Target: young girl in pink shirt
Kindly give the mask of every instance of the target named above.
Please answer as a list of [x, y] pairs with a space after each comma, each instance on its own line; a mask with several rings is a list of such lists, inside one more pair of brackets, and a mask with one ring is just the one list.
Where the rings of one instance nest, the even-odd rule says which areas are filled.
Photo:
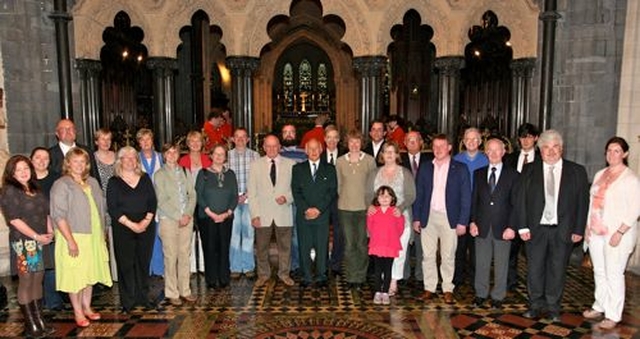
[[399, 253], [402, 249], [400, 238], [404, 229], [404, 218], [400, 211], [396, 211], [397, 196], [391, 187], [387, 186], [382, 186], [377, 189], [375, 198], [372, 203], [376, 208], [374, 213], [367, 216], [367, 225], [369, 236], [369, 255], [372, 255], [374, 266], [374, 289], [376, 292], [372, 303], [377, 304], [389, 305], [390, 301], [388, 293], [391, 279], [391, 271], [394, 258], [398, 257]]

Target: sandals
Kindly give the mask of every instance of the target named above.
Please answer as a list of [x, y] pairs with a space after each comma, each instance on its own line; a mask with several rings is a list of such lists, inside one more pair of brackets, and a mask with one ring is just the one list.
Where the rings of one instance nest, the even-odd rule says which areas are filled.
[[388, 292], [388, 296], [395, 296], [398, 292], [397, 281], [392, 279], [390, 283], [389, 291]]
[[596, 320], [602, 318], [604, 314], [603, 312], [600, 312], [593, 309], [588, 309], [583, 312], [582, 315], [585, 319]]
[[92, 312], [94, 313], [85, 313], [86, 318], [87, 318], [93, 321], [100, 320], [101, 318], [101, 314], [96, 312]]
[[606, 318], [600, 322], [596, 325], [599, 329], [607, 330], [611, 330], [615, 328], [617, 326], [617, 322], [614, 321]]
[[77, 327], [81, 328], [85, 328], [89, 326], [90, 324], [90, 323], [89, 319], [85, 318], [81, 320], [78, 320], [76, 317], [75, 322]]

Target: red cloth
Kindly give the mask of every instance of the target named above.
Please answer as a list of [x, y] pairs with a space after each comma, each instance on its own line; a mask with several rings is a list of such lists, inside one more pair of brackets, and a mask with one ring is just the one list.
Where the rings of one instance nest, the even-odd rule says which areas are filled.
[[[183, 167], [187, 169], [191, 170], [191, 159], [189, 154], [186, 154], [179, 159], [178, 164]], [[201, 163], [203, 167], [203, 168], [207, 168], [211, 166], [212, 162], [212, 161], [209, 156], [208, 157], [205, 153], [201, 153]]]
[[402, 249], [400, 238], [404, 230], [404, 224], [405, 220], [403, 215], [397, 218], [394, 214], [395, 207], [389, 207], [385, 213], [380, 207], [376, 207], [376, 212], [372, 215], [367, 215], [367, 227], [369, 234], [369, 255], [375, 255], [381, 257], [387, 257], [394, 258], [398, 257], [399, 253]]
[[399, 126], [397, 126], [394, 130], [387, 135], [387, 141], [392, 141], [396, 143], [401, 150], [405, 149], [404, 141], [405, 135], [405, 133], [403, 129]]
[[324, 139], [324, 128], [321, 126], [315, 126], [314, 128], [306, 132], [303, 137], [301, 141], [300, 146], [301, 148], [305, 148], [306, 143], [313, 139], [320, 141], [324, 150], [326, 147]]
[[226, 140], [232, 137], [233, 135], [233, 126], [227, 121], [226, 121], [220, 126], [220, 130], [221, 128], [223, 138]]
[[207, 121], [204, 124], [203, 128], [204, 132], [207, 136], [207, 141], [205, 146], [205, 150], [210, 150], [216, 145], [222, 144], [226, 144], [223, 133], [222, 126], [216, 128], [214, 125]]

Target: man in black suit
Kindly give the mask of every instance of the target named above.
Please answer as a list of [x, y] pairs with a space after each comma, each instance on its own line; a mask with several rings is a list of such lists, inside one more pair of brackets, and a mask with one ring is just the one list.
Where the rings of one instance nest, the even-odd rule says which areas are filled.
[[518, 136], [519, 150], [506, 155], [503, 160], [504, 164], [515, 169], [521, 173], [524, 166], [529, 163], [540, 161], [540, 154], [536, 147], [536, 143], [540, 134], [539, 131], [535, 125], [529, 123], [525, 123], [518, 128]]
[[[520, 147], [518, 151], [514, 151], [504, 156], [503, 163], [507, 166], [516, 169], [520, 174], [525, 165], [541, 161], [540, 153], [536, 148], [536, 143], [540, 134], [539, 130], [535, 125], [528, 123], [523, 123], [518, 129], [518, 142]], [[508, 290], [515, 291], [518, 279], [518, 262], [520, 251], [523, 246], [523, 241], [517, 236], [511, 243], [509, 263], [509, 269], [507, 283]]]
[[[424, 164], [433, 160], [433, 153], [422, 153], [422, 149], [424, 144], [421, 134], [416, 131], [412, 131], [405, 134], [404, 142], [407, 152], [401, 152], [401, 158], [402, 166], [410, 170], [415, 178], [417, 178], [417, 174], [420, 167]], [[422, 285], [423, 278], [422, 263], [423, 256], [420, 235], [412, 231], [409, 243], [408, 257], [405, 263], [403, 275], [407, 281], [411, 275], [411, 262], [410, 258], [414, 256], [414, 278]]]
[[562, 136], [556, 130], [547, 130], [540, 135], [538, 142], [540, 148], [542, 161], [525, 166], [521, 175], [518, 191], [517, 207], [519, 233], [526, 246], [528, 265], [527, 283], [529, 298], [529, 310], [522, 315], [527, 318], [536, 318], [547, 310], [549, 319], [555, 322], [560, 320], [560, 307], [566, 276], [566, 269], [574, 244], [582, 240], [587, 219], [589, 200], [589, 186], [585, 167], [562, 158], [563, 148]]
[[[342, 271], [342, 263], [344, 255], [344, 232], [339, 221], [337, 203], [338, 198], [336, 197], [331, 204], [330, 217], [330, 224], [333, 230], [332, 248], [329, 260], [329, 267], [334, 275], [340, 275]], [[325, 128], [324, 136], [324, 140], [326, 147], [321, 156], [321, 161], [329, 164], [335, 167], [338, 157], [342, 156], [346, 151], [339, 146], [340, 138], [340, 134], [334, 125], [330, 125]]]
[[[302, 287], [310, 286], [314, 281], [320, 288], [327, 285], [327, 269], [329, 226], [329, 218], [331, 206], [337, 193], [337, 179], [335, 167], [319, 160], [323, 149], [321, 143], [315, 139], [311, 139], [305, 146], [308, 160], [293, 166], [291, 186], [293, 196], [297, 206], [296, 217], [296, 224], [298, 228], [298, 237], [300, 260], [300, 268], [302, 272]], [[315, 280], [312, 273], [312, 249], [315, 249]]]
[[373, 156], [376, 161], [377, 166], [379, 167], [383, 165], [383, 161], [378, 156], [383, 147], [385, 140], [386, 131], [384, 122], [376, 119], [371, 122], [369, 127], [369, 131], [370, 141], [366, 145], [363, 150], [366, 153]]
[[[505, 144], [500, 138], [491, 138], [486, 143], [485, 152], [489, 161], [489, 166], [482, 167], [474, 172], [474, 183], [471, 212], [470, 233], [475, 239], [475, 271], [474, 286], [475, 292], [474, 307], [481, 307], [487, 299], [490, 293], [492, 308], [500, 309], [507, 290], [507, 278], [511, 241], [515, 236], [515, 215], [514, 211], [516, 186], [519, 174], [515, 169], [503, 165], [502, 160], [505, 153]], [[494, 285], [490, 292], [489, 286], [492, 260], [494, 264]]]
[[61, 119], [56, 126], [56, 136], [59, 142], [49, 148], [50, 158], [49, 171], [62, 175], [62, 171], [64, 158], [67, 153], [71, 148], [76, 147], [83, 149], [88, 153], [90, 161], [90, 175], [92, 176], [100, 182], [100, 177], [98, 173], [93, 153], [87, 146], [76, 144], [76, 131], [75, 124], [70, 119]]

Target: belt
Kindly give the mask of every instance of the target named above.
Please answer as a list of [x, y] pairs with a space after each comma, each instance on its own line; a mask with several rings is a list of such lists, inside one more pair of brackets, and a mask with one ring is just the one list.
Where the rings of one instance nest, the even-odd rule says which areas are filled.
[[540, 224], [541, 227], [554, 228], [558, 226], [557, 224]]

